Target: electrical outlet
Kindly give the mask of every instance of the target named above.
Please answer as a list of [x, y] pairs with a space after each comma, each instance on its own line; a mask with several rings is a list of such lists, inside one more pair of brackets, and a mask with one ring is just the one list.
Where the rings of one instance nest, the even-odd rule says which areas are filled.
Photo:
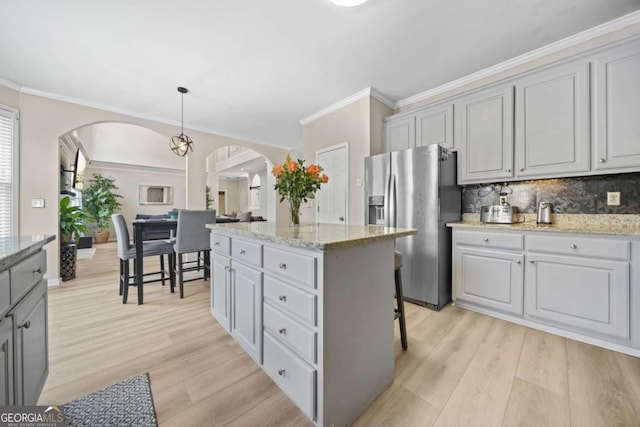
[[45, 199], [31, 199], [31, 207], [34, 208], [44, 208], [45, 206]]
[[607, 192], [607, 206], [620, 206], [620, 201], [621, 203], [620, 196], [620, 192]]

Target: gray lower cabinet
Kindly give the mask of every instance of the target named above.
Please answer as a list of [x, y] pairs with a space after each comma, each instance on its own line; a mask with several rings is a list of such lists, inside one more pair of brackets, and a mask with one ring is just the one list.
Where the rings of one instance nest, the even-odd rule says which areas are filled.
[[630, 339], [629, 316], [629, 262], [624, 262], [599, 259], [568, 257], [545, 254], [529, 254], [528, 258], [526, 287], [526, 313], [528, 317], [575, 329], [584, 330], [588, 334], [609, 336], [626, 340]]
[[454, 297], [457, 301], [468, 301], [486, 307], [522, 316], [523, 310], [523, 255], [493, 250], [469, 248], [459, 246], [455, 249], [457, 285]]
[[10, 316], [0, 320], [0, 406], [14, 405], [14, 388], [13, 337], [13, 320]]
[[466, 183], [510, 179], [514, 176], [513, 171], [513, 126], [514, 114], [513, 95], [514, 89], [512, 84], [500, 86], [476, 92], [456, 100], [455, 105], [455, 124], [456, 128], [455, 139], [455, 144], [458, 150], [458, 184]]
[[47, 294], [47, 285], [45, 280], [41, 280], [39, 284], [16, 306], [12, 313], [14, 321], [15, 333], [15, 359], [16, 373], [15, 377], [16, 405], [31, 405], [36, 403], [43, 387], [48, 373]]
[[[46, 271], [46, 255], [44, 250], [38, 250], [15, 260], [4, 272], [0, 272], [1, 295], [10, 295], [8, 309], [4, 298], [1, 305], [5, 307], [5, 315], [0, 318], [0, 405], [36, 405], [48, 374], [48, 322], [47, 283], [43, 276]], [[42, 248], [43, 242], [34, 243]], [[7, 294], [6, 289], [11, 289]]]
[[634, 171], [640, 167], [640, 144], [637, 139], [640, 134], [640, 122], [638, 118], [640, 113], [640, 43], [634, 42], [604, 52], [596, 56], [593, 62], [593, 96], [592, 111], [594, 123], [594, 169], [603, 173]]
[[[561, 334], [568, 332], [579, 338], [597, 345], [610, 343], [627, 348], [640, 348], [640, 334], [637, 328], [640, 323], [640, 257], [637, 253], [640, 243], [621, 236], [599, 236], [531, 231], [526, 232], [471, 230], [453, 229], [453, 292], [456, 305], [507, 319], [530, 326], [543, 326]], [[518, 250], [519, 240], [524, 236], [524, 247]], [[492, 244], [501, 248], [491, 248]]]
[[516, 80], [515, 109], [515, 177], [560, 176], [590, 171], [589, 74], [589, 62], [585, 60], [548, 68], [526, 77]]

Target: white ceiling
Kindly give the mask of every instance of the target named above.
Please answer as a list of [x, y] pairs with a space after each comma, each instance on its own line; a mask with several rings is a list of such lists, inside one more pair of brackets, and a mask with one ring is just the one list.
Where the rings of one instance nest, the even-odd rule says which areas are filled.
[[32, 92], [37, 91], [131, 114], [180, 124], [180, 96], [175, 87], [182, 85], [192, 91], [185, 96], [185, 126], [272, 145], [299, 147], [301, 142], [300, 120], [371, 85], [394, 102], [403, 99], [639, 9], [640, 0], [372, 0], [356, 8], [340, 8], [325, 0], [135, 0], [91, 1], [71, 0], [1, 0], [0, 5], [0, 77], [16, 83]]

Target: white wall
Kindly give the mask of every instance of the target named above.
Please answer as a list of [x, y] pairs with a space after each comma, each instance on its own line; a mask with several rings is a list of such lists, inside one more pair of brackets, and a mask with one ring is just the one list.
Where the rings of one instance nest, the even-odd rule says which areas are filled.
[[[226, 208], [224, 213], [230, 214], [233, 212], [244, 212], [248, 211], [248, 181], [246, 178], [236, 179], [226, 179], [220, 178], [218, 190], [225, 191], [225, 202]], [[221, 211], [219, 214], [223, 214]]]
[[[138, 213], [149, 214], [164, 214], [173, 209], [185, 209], [185, 174], [173, 171], [152, 170], [133, 166], [101, 164], [97, 166], [92, 164], [87, 166], [85, 177], [85, 188], [89, 185], [94, 173], [98, 173], [115, 178], [115, 183], [118, 188], [115, 192], [123, 196], [120, 200], [122, 206], [119, 212], [123, 214], [128, 224], [130, 236], [133, 236], [131, 222]], [[173, 187], [174, 201], [172, 205], [139, 205], [138, 185], [148, 185], [169, 186]], [[111, 225], [110, 241], [117, 239]]]

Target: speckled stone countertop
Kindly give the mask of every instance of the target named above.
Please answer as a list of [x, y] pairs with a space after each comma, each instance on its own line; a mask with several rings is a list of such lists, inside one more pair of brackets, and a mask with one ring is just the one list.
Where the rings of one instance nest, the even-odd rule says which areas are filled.
[[8, 267], [24, 256], [37, 251], [43, 246], [55, 239], [55, 235], [37, 235], [33, 236], [0, 237], [0, 271], [4, 271]]
[[640, 236], [640, 215], [628, 214], [552, 214], [552, 225], [536, 224], [536, 214], [523, 214], [523, 222], [512, 224], [485, 224], [480, 222], [480, 215], [465, 213], [461, 222], [446, 224], [450, 227], [458, 228], [499, 229], [503, 230], [559, 232], [572, 233], [599, 234]]
[[330, 249], [361, 245], [378, 240], [396, 238], [416, 234], [418, 230], [410, 229], [389, 228], [378, 226], [342, 225], [332, 224], [302, 224], [298, 226], [280, 226], [273, 222], [244, 222], [242, 223], [208, 224], [207, 228], [217, 231], [258, 239], [280, 244], [315, 250], [325, 251]]

